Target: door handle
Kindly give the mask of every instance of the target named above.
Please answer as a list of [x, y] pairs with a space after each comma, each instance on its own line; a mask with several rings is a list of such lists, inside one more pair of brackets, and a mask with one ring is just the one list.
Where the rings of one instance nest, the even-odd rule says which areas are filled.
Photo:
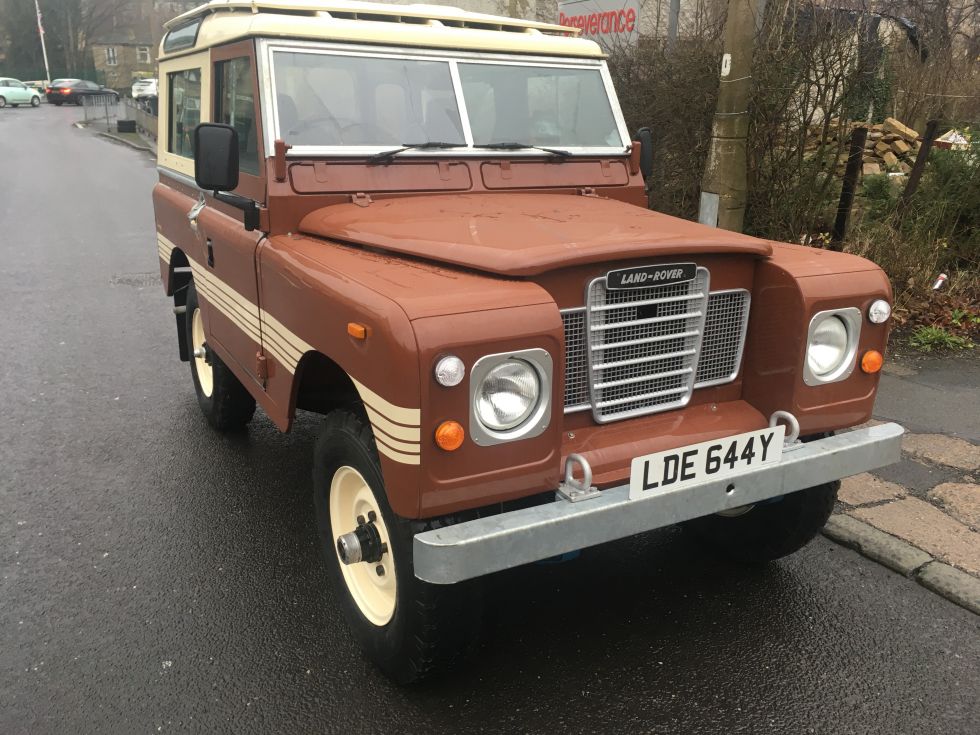
[[191, 230], [196, 233], [198, 232], [198, 218], [200, 213], [206, 205], [204, 195], [202, 192], [199, 199], [192, 208], [188, 211], [187, 216]]

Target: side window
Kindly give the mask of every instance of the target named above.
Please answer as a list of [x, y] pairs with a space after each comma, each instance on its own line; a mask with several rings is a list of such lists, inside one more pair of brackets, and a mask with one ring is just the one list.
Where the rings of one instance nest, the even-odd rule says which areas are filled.
[[200, 121], [201, 97], [201, 69], [194, 68], [169, 74], [169, 98], [168, 102], [169, 124], [167, 150], [172, 153], [189, 158], [193, 157], [193, 131]]
[[256, 108], [253, 91], [253, 78], [250, 61], [247, 56], [216, 63], [214, 79], [216, 80], [215, 99], [215, 121], [232, 126], [238, 132], [239, 150], [239, 168], [241, 172], [259, 175], [258, 147], [256, 119]]

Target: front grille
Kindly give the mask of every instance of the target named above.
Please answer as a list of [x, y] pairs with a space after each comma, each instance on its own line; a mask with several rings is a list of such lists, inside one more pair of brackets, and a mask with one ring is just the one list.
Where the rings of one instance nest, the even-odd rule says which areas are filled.
[[749, 293], [741, 289], [709, 294], [708, 270], [699, 267], [695, 280], [686, 283], [636, 289], [606, 290], [605, 279], [597, 279], [588, 287], [588, 307], [562, 311], [566, 344], [565, 412], [592, 409], [597, 422], [606, 422], [684, 406], [695, 388], [732, 381], [738, 373], [748, 314]]
[[742, 289], [715, 292], [710, 295], [704, 335], [696, 376], [695, 388], [726, 383], [734, 380], [738, 372], [743, 349], [749, 310], [749, 291]]

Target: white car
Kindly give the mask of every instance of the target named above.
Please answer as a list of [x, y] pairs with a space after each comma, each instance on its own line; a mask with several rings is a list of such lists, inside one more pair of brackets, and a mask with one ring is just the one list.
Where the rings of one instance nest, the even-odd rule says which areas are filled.
[[156, 78], [150, 78], [146, 79], [140, 79], [133, 82], [131, 90], [131, 95], [133, 99], [138, 99], [158, 95], [158, 82]]

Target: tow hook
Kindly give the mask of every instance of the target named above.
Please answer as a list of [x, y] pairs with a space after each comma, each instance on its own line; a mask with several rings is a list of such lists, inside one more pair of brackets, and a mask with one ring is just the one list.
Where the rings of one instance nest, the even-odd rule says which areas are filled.
[[365, 521], [363, 516], [358, 516], [358, 524], [354, 531], [342, 535], [337, 538], [337, 548], [339, 557], [344, 564], [349, 565], [360, 562], [377, 563], [388, 550], [387, 544], [382, 541], [374, 522], [375, 517], [372, 511], [370, 520]]

